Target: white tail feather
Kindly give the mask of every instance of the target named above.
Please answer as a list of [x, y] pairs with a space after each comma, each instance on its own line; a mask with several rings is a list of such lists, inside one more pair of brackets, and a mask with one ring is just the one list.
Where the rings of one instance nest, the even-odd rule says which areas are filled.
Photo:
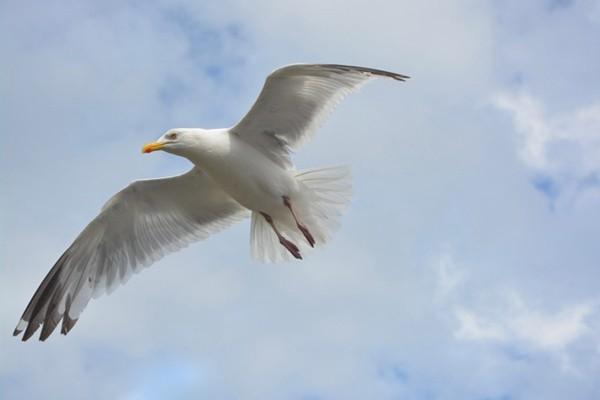
[[[300, 186], [300, 192], [289, 199], [300, 222], [306, 226], [313, 236], [317, 246], [325, 244], [340, 224], [340, 219], [349, 202], [352, 194], [350, 169], [346, 166], [337, 166], [305, 171], [297, 174], [296, 178]], [[275, 232], [260, 213], [253, 212], [251, 227], [251, 250], [253, 258], [258, 261], [267, 262], [279, 262], [293, 259], [292, 255], [280, 244]], [[272, 216], [275, 224], [279, 231], [289, 240], [298, 246], [303, 256], [312, 250], [302, 232], [298, 229], [290, 212], [286, 209], [283, 213]]]

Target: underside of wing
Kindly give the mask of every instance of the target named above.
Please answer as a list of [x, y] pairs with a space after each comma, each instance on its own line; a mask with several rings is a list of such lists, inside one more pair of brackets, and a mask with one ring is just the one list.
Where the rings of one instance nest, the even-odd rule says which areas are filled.
[[289, 152], [309, 140], [316, 129], [346, 95], [356, 90], [371, 78], [386, 77], [401, 81], [408, 79], [406, 75], [364, 67], [330, 64], [295, 64], [278, 69], [269, 75], [258, 98], [246, 116], [230, 130], [241, 138], [259, 148], [273, 160], [282, 166], [290, 167]]
[[66, 334], [75, 324], [80, 314], [91, 298], [111, 291], [124, 282], [133, 274], [168, 253], [215, 233], [248, 216], [248, 211], [224, 192], [205, 174], [194, 168], [188, 173], [176, 177], [137, 181], [131, 184], [108, 201], [100, 213], [81, 233], [59, 259], [36, 291], [13, 334], [18, 336], [24, 329], [23, 340], [27, 340], [42, 326], [40, 340], [45, 340], [62, 320], [62, 333]]

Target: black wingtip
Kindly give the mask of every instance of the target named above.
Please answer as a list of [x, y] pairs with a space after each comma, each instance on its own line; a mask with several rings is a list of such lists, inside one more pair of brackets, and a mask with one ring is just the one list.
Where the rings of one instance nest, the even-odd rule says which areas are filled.
[[40, 341], [44, 341], [53, 333], [57, 326], [60, 321], [56, 321], [56, 319], [52, 319], [48, 320], [48, 318], [44, 323], [40, 336]]
[[411, 77], [403, 74], [401, 74], [387, 71], [377, 70], [372, 70], [375, 72], [371, 72], [375, 75], [383, 76], [392, 78], [392, 79], [403, 82], [410, 78]]
[[17, 336], [23, 332], [26, 328], [28, 324], [28, 321], [24, 320], [24, 316], [22, 316], [16, 326], [13, 332], [13, 336]]
[[342, 71], [352, 71], [352, 70], [361, 72], [373, 75], [388, 77], [398, 81], [404, 81], [410, 78], [410, 77], [406, 75], [388, 71], [372, 68], [358, 66], [335, 64], [321, 64], [322, 67], [331, 68], [336, 69]]
[[392, 78], [399, 81], [405, 81], [411, 78], [410, 77], [410, 76], [399, 74], [395, 74], [397, 75]]
[[26, 329], [24, 334], [23, 335], [21, 340], [24, 342], [28, 340], [34, 334], [37, 329], [30, 330], [28, 329], [30, 328]]
[[73, 319], [71, 319], [68, 315], [68, 313], [64, 313], [66, 314], [63, 317], [63, 322], [61, 328], [61, 334], [63, 335], [67, 335], [72, 328], [74, 327], [78, 320], [77, 318]]

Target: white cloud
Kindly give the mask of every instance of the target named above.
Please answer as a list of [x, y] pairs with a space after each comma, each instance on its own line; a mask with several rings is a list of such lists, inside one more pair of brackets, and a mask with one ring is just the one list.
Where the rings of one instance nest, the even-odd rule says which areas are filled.
[[595, 338], [600, 332], [595, 324], [599, 312], [598, 301], [592, 299], [572, 304], [549, 307], [526, 300], [523, 295], [512, 289], [507, 290], [482, 288], [475, 285], [465, 266], [457, 263], [451, 251], [445, 250], [433, 265], [433, 269], [438, 272], [436, 294], [442, 308], [447, 308], [455, 320], [454, 336], [457, 340], [466, 341], [497, 343], [517, 348], [526, 353], [536, 351], [553, 355], [561, 367], [576, 370], [570, 364], [570, 348], [580, 340], [587, 337]]
[[[586, 318], [599, 311], [595, 299], [563, 307], [557, 310], [545, 310], [532, 306], [516, 291], [503, 291], [496, 288], [491, 292], [472, 285], [472, 278], [467, 273], [466, 268], [456, 263], [451, 252], [445, 251], [432, 266], [437, 273], [437, 296], [445, 301], [444, 306], [449, 308], [456, 319], [458, 326], [454, 332], [455, 338], [467, 340], [488, 340], [518, 344], [523, 344], [531, 348], [550, 351], [561, 351], [590, 331]], [[474, 297], [470, 298], [461, 295], [470, 291]]]
[[475, 313], [464, 309], [459, 308], [454, 311], [460, 325], [458, 329], [455, 333], [456, 337], [461, 339], [480, 340], [486, 340], [490, 339], [497, 340], [506, 340], [507, 335], [504, 329], [493, 322], [486, 321]]
[[515, 127], [520, 134], [522, 141], [520, 151], [520, 155], [525, 163], [538, 170], [552, 174], [568, 174], [572, 173], [577, 176], [583, 176], [600, 170], [600, 104], [593, 104], [568, 112], [564, 112], [551, 116], [547, 116], [540, 101], [529, 94], [524, 92], [516, 94], [501, 94], [496, 97], [495, 103], [499, 108], [509, 111], [512, 115]]
[[497, 95], [494, 102], [497, 107], [510, 113], [516, 130], [519, 134], [519, 154], [524, 163], [536, 173], [546, 177], [546, 182], [539, 182], [540, 185], [555, 186], [554, 188], [546, 187], [549, 191], [559, 191], [568, 196], [573, 196], [588, 186], [596, 187], [600, 182], [600, 103], [592, 104], [566, 112], [557, 112], [550, 115], [545, 111], [541, 101], [525, 91], [518, 93], [506, 93]]
[[585, 319], [595, 312], [594, 302], [584, 302], [586, 303], [577, 304], [563, 308], [554, 312], [544, 312], [529, 308], [523, 304], [519, 304], [513, 312], [514, 318], [509, 325], [511, 330], [515, 336], [535, 346], [543, 349], [560, 350], [570, 345], [575, 341], [588, 332], [588, 326]]
[[553, 311], [543, 311], [526, 305], [520, 296], [512, 294], [510, 301], [501, 302], [494, 310], [476, 311], [458, 307], [454, 310], [459, 326], [455, 334], [458, 338], [474, 340], [493, 340], [527, 346], [534, 349], [546, 351], [561, 351], [590, 331], [585, 319], [597, 311], [593, 301], [572, 305]]

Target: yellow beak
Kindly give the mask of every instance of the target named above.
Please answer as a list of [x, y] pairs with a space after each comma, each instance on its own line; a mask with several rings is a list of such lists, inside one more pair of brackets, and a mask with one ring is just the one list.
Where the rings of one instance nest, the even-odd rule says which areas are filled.
[[157, 142], [153, 142], [145, 145], [142, 149], [142, 153], [149, 153], [162, 149], [164, 146], [164, 144]]

